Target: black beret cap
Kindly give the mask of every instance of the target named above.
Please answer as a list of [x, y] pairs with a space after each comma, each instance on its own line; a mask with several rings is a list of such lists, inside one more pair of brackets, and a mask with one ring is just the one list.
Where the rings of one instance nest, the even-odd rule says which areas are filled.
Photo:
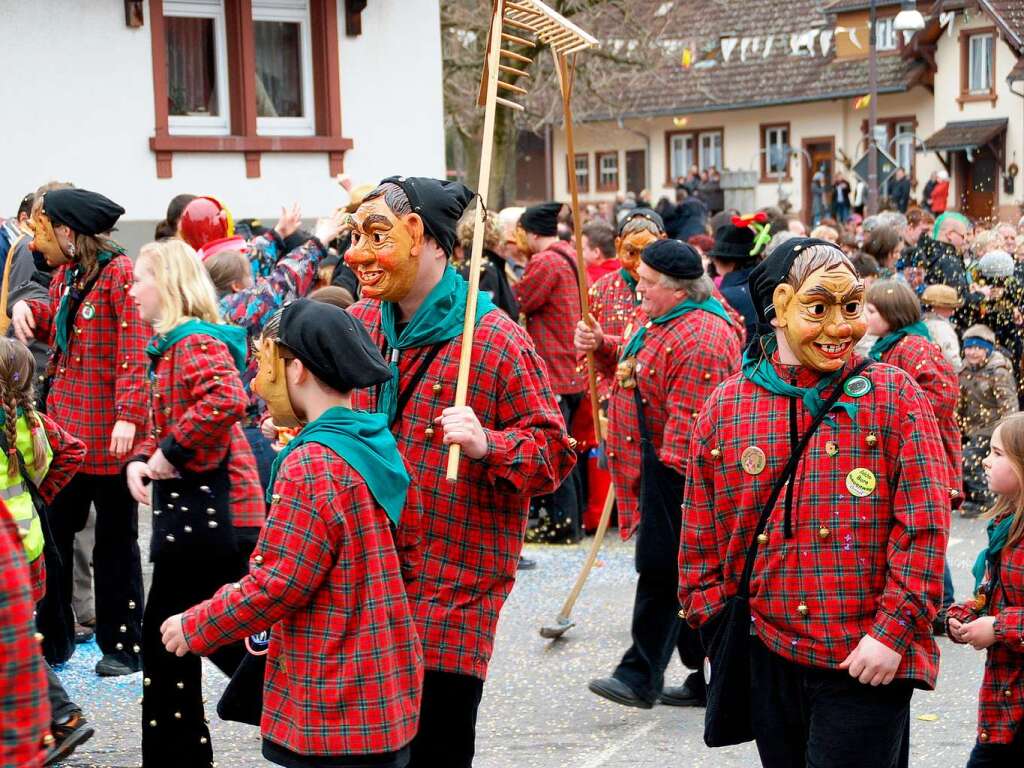
[[730, 223], [719, 228], [715, 234], [715, 244], [708, 256], [722, 260], [745, 260], [753, 258], [749, 252], [754, 248], [755, 232], [748, 226], [737, 226]]
[[99, 193], [77, 188], [51, 190], [44, 194], [42, 208], [53, 224], [66, 225], [77, 234], [86, 235], [96, 235], [110, 231], [125, 212], [123, 208]]
[[692, 246], [674, 239], [663, 239], [654, 242], [645, 247], [641, 254], [641, 260], [651, 268], [662, 274], [679, 279], [696, 279], [704, 274], [704, 268], [699, 252]]
[[654, 223], [661, 232], [665, 231], [663, 219], [657, 212], [649, 208], [645, 208], [641, 207], [630, 210], [623, 218], [619, 225], [618, 234], [621, 235], [626, 225], [635, 218], [644, 218]]
[[418, 214], [423, 220], [426, 233], [434, 239], [446, 256], [451, 257], [456, 239], [457, 225], [466, 208], [475, 196], [475, 192], [460, 182], [446, 181], [425, 177], [392, 176], [382, 180], [380, 184], [390, 183], [399, 186], [405, 192], [414, 213]]
[[526, 208], [519, 220], [519, 224], [526, 231], [536, 235], [545, 236], [555, 236], [557, 232], [558, 216], [564, 204], [552, 201], [543, 203]]
[[370, 387], [391, 379], [391, 371], [360, 321], [346, 311], [335, 306], [306, 299], [299, 299], [290, 303], [283, 309], [280, 321], [278, 341], [292, 351], [315, 376], [325, 384], [340, 392]]

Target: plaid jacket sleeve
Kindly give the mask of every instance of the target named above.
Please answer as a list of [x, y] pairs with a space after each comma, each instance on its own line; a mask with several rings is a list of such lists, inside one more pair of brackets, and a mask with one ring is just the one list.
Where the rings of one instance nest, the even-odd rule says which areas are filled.
[[[183, 617], [183, 627], [191, 649], [198, 654], [207, 654], [227, 643], [268, 628], [285, 616], [304, 607], [331, 569], [337, 549], [337, 527], [330, 525], [321, 510], [315, 508], [309, 488], [304, 487], [300, 453], [293, 453], [282, 465], [274, 486], [275, 496], [255, 550], [261, 554], [262, 561], [238, 582], [223, 587], [210, 599], [190, 609]], [[339, 493], [334, 504], [343, 509], [351, 501]]]
[[52, 461], [45, 477], [39, 485], [39, 494], [47, 504], [51, 503], [59, 491], [64, 488], [81, 467], [86, 454], [85, 444], [64, 430], [55, 422], [42, 413], [37, 415], [42, 424], [53, 454]]
[[[503, 354], [495, 354], [496, 374], [503, 385], [497, 400], [497, 427], [483, 429], [488, 441], [488, 453], [480, 460], [490, 468], [492, 481], [498, 479], [507, 483], [516, 494], [535, 496], [553, 492], [572, 469], [575, 459], [561, 413], [545, 373], [546, 367], [536, 351], [528, 335], [517, 326], [510, 324], [510, 333], [519, 338], [502, 342]], [[497, 353], [497, 344], [484, 345]]]
[[111, 286], [110, 306], [117, 324], [116, 329], [117, 334], [115, 360], [115, 411], [117, 419], [135, 424], [140, 430], [147, 426], [148, 403], [148, 392], [145, 375], [147, 362], [144, 350], [151, 333], [143, 322], [129, 294], [133, 278], [133, 268], [130, 260], [124, 256], [118, 256], [111, 261], [105, 271], [110, 270]]
[[232, 425], [243, 418], [247, 401], [237, 370], [226, 346], [221, 342], [199, 334], [193, 334], [177, 342], [173, 349], [175, 368], [173, 372], [176, 390], [181, 390], [186, 405], [169, 427], [168, 433], [159, 444], [169, 462], [179, 467], [197, 452], [214, 452], [222, 448]]
[[722, 397], [722, 387], [718, 387], [708, 399], [698, 414], [689, 444], [686, 464], [687, 474], [682, 508], [679, 567], [679, 598], [682, 608], [680, 614], [693, 627], [702, 625], [719, 613], [730, 596], [735, 593], [735, 584], [725, 578], [719, 542], [725, 542], [728, 536], [719, 528], [724, 523], [717, 512], [714, 473], [715, 469], [711, 451], [715, 446], [713, 416]]
[[32, 312], [35, 325], [35, 335], [36, 339], [51, 346], [53, 345], [53, 330], [52, 323], [63, 289], [64, 277], [67, 266], [62, 266], [53, 273], [49, 289], [49, 296], [47, 300], [39, 299], [26, 299], [26, 303]]
[[420, 490], [415, 482], [411, 482], [399, 524], [394, 532], [395, 544], [399, 559], [404, 583], [409, 584], [418, 577], [422, 563], [424, 541], [422, 520], [423, 514]]
[[893, 522], [888, 543], [887, 578], [870, 635], [903, 655], [913, 639], [917, 628], [930, 624], [941, 601], [941, 581], [934, 576], [942, 572], [950, 522], [949, 497], [935, 498], [935, 482], [931, 474], [944, 455], [941, 435], [925, 393], [911, 386], [904, 390], [904, 408], [899, 447], [899, 474], [895, 485], [892, 506]]
[[42, 765], [41, 745], [49, 721], [50, 713], [43, 659], [35, 633], [33, 612], [34, 606], [28, 567], [24, 558], [20, 537], [7, 509], [0, 502], [0, 715], [0, 765], [21, 768], [37, 768]]

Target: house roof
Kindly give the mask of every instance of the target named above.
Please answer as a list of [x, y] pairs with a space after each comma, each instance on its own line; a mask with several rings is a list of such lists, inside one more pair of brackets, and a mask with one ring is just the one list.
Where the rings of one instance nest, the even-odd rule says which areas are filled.
[[[871, 4], [870, 0], [834, 0], [826, 5], [825, 10], [831, 13], [848, 12], [853, 11], [868, 10]], [[899, 6], [902, 0], [877, 0], [876, 5], [877, 8], [883, 8], [891, 6]]]
[[[600, 53], [586, 55], [580, 73], [589, 70], [573, 101], [576, 120], [587, 121], [731, 110], [862, 96], [867, 93], [868, 59], [835, 60], [833, 0], [747, 0], [741, 3], [730, 0], [631, 0], [621, 18], [608, 10], [588, 21], [585, 12], [578, 23], [603, 41]], [[913, 86], [925, 70], [921, 62], [897, 55], [878, 56], [879, 93], [904, 92]], [[688, 48], [692, 54], [691, 67], [683, 67], [682, 58]], [[639, 66], [624, 65], [623, 60], [638, 62]], [[602, 57], [615, 61], [603, 67]]]
[[1019, 0], [979, 0], [979, 5], [993, 16], [997, 24], [1005, 34], [1009, 43], [1019, 54], [1024, 52], [1024, 4]]
[[983, 146], [1006, 130], [1008, 121], [1005, 117], [1000, 119], [950, 122], [930, 137], [924, 143], [928, 151], [949, 150], [961, 150]]

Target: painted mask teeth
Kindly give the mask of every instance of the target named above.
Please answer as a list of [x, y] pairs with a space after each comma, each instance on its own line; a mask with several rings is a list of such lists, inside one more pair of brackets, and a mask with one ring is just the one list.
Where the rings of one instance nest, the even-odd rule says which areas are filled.
[[836, 354], [844, 350], [846, 346], [845, 342], [844, 344], [824, 344], [820, 345], [823, 350], [827, 353], [832, 354]]

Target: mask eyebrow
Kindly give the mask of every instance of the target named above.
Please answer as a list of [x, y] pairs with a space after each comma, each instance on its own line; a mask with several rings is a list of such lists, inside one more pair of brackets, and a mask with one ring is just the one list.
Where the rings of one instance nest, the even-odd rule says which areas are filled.
[[386, 216], [376, 213], [369, 213], [360, 224], [353, 216], [352, 220], [352, 224], [354, 228], [363, 232], [367, 232], [371, 228], [375, 227], [379, 229], [388, 230], [392, 229], [392, 223]]

